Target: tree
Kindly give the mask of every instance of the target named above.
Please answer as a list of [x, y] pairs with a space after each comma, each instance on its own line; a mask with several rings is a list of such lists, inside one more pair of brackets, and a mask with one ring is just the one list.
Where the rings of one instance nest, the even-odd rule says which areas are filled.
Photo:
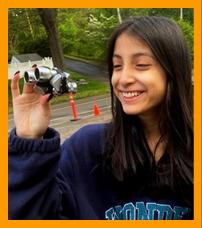
[[[53, 59], [54, 65], [62, 69], [61, 64], [56, 62], [61, 59], [56, 55], [63, 52], [66, 55], [104, 62], [106, 58], [107, 42], [112, 31], [119, 23], [119, 19], [124, 20], [134, 16], [152, 15], [169, 17], [176, 21], [179, 20], [180, 12], [180, 8], [122, 8], [118, 9], [114, 8], [70, 8], [48, 9], [22, 8], [12, 9], [14, 8], [8, 10], [9, 15], [9, 58], [14, 54], [36, 52], [43, 57], [52, 55]], [[193, 9], [189, 8], [183, 8], [183, 20], [180, 20], [181, 21], [180, 25], [186, 33], [190, 47], [192, 47], [193, 32], [188, 32], [193, 30]], [[183, 22], [187, 22], [190, 26], [184, 26]], [[45, 15], [45, 11], [52, 11]], [[62, 60], [64, 55], [60, 54]], [[58, 35], [60, 38], [60, 42], [58, 40]], [[60, 43], [63, 49], [61, 51]], [[55, 45], [58, 44], [59, 48]], [[119, 18], [119, 12], [121, 17]]]
[[194, 58], [193, 54], [194, 52], [193, 49], [194, 49], [193, 45], [194, 47], [193, 42], [194, 37], [193, 30], [193, 26], [188, 22], [183, 20], [180, 20], [176, 21], [179, 26], [180, 26], [185, 37], [185, 39], [187, 43], [188, 48], [189, 48], [191, 58], [192, 62]]
[[120, 11], [120, 8], [117, 8], [117, 14], [120, 25], [122, 23], [122, 19]]
[[10, 61], [12, 56], [16, 54], [33, 53], [37, 53], [43, 57], [49, 56], [51, 55], [48, 42], [47, 41], [47, 35], [44, 26], [41, 21], [41, 19], [37, 10], [38, 9], [31, 8], [33, 9], [27, 8], [18, 8], [16, 9], [9, 9], [8, 12], [8, 60]]
[[46, 30], [49, 40], [50, 48], [52, 56], [54, 66], [55, 66], [61, 69], [64, 69], [63, 56], [63, 52], [60, 44], [59, 39], [58, 31], [56, 23], [57, 11], [56, 9], [48, 8], [39, 8], [38, 11], [41, 18], [43, 24]]

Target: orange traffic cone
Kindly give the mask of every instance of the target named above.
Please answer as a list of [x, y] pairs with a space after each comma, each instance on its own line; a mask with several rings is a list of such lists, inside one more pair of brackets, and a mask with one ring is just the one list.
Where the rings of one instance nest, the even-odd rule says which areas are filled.
[[74, 121], [78, 120], [78, 115], [76, 109], [75, 103], [73, 99], [69, 101], [71, 102], [70, 103], [72, 111], [73, 117], [72, 122], [74, 119]]
[[101, 113], [99, 108], [97, 104], [95, 102], [93, 109], [94, 116], [99, 116]]
[[70, 120], [73, 121], [79, 120], [78, 119], [78, 115], [76, 109], [75, 103], [73, 97], [73, 96], [71, 93], [69, 96], [70, 105], [72, 110], [73, 117], [74, 118]]

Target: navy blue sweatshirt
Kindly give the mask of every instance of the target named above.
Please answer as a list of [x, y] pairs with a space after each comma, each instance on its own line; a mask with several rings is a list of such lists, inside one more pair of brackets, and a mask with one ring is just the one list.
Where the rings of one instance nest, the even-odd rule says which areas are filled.
[[103, 167], [100, 159], [104, 148], [105, 130], [108, 125], [100, 124], [98, 125], [89, 125], [82, 128], [75, 133], [60, 146], [60, 135], [53, 129], [49, 128], [44, 136], [43, 140], [24, 139], [16, 136], [15, 129], [12, 130], [9, 136], [9, 219], [35, 219], [39, 220], [46, 219], [74, 219], [78, 220], [82, 219], [86, 219], [133, 220], [139, 220], [190, 219], [192, 212], [190, 208], [184, 205], [171, 195], [165, 198], [160, 197], [154, 200], [150, 196], [134, 192], [134, 194], [128, 194], [129, 186], [126, 187], [122, 186], [120, 191], [119, 186], [108, 172], [103, 172]]

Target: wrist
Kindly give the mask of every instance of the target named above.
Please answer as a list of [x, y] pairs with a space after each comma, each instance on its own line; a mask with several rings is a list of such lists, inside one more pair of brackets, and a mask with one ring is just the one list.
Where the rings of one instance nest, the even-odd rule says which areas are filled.
[[36, 139], [40, 140], [43, 139], [43, 134], [41, 135], [40, 133], [40, 135], [29, 133], [25, 132], [27, 133], [18, 130], [17, 128], [16, 130], [16, 136], [23, 138], [30, 139]]

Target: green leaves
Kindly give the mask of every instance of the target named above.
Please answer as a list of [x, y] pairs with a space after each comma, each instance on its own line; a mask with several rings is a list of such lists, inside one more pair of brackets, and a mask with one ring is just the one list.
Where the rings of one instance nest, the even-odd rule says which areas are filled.
[[189, 50], [190, 50], [191, 58], [193, 61], [193, 38], [194, 38], [193, 34], [194, 30], [193, 32], [193, 26], [187, 21], [182, 20], [178, 20], [177, 23], [181, 28], [185, 37]]
[[[180, 8], [119, 8], [120, 16], [117, 12], [117, 8], [64, 8], [62, 9], [57, 9], [57, 23], [60, 36], [60, 40], [64, 54], [97, 61], [105, 61], [107, 46], [107, 41], [113, 29], [119, 22], [119, 16], [124, 20], [125, 19], [133, 16], [152, 15], [164, 16], [172, 18], [179, 24], [183, 31], [192, 55], [193, 55], [193, 9], [185, 8], [183, 10], [183, 20], [180, 20]], [[48, 39], [43, 25], [40, 19], [37, 9], [22, 8], [24, 9], [17, 8], [19, 9], [9, 9], [9, 57], [14, 53], [37, 52], [43, 56], [47, 56], [50, 50], [48, 42], [44, 41]]]

